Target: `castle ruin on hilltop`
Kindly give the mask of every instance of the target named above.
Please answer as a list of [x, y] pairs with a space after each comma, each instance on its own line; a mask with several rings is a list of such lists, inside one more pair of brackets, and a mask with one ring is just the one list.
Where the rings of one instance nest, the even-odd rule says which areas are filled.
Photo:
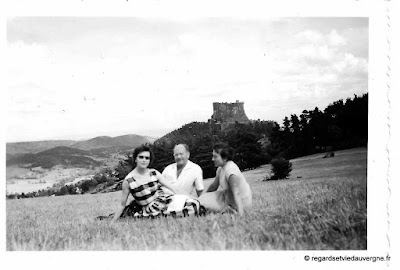
[[244, 102], [241, 102], [237, 99], [235, 103], [231, 103], [223, 102], [224, 103], [214, 102], [213, 105], [213, 114], [209, 120], [212, 130], [226, 130], [229, 126], [233, 125], [237, 122], [239, 123], [246, 124], [250, 122], [249, 118], [246, 115], [244, 109]]

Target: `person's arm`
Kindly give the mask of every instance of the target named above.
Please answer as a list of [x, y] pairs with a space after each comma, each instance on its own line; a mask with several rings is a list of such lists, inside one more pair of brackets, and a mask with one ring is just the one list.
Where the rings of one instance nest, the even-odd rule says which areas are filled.
[[197, 196], [199, 197], [203, 194], [204, 190], [205, 189], [199, 190], [196, 189]]
[[155, 170], [157, 177], [158, 180], [161, 184], [162, 185], [169, 189], [175, 194], [180, 194], [185, 195], [193, 199], [197, 199], [196, 198], [184, 191], [180, 189], [174, 187], [167, 181], [166, 180], [163, 175], [162, 175], [156, 170]]
[[237, 176], [233, 174], [231, 174], [228, 179], [228, 185], [232, 193], [234, 201], [235, 202], [238, 213], [242, 216], [244, 212], [243, 208], [243, 204], [241, 199], [240, 196], [240, 192], [239, 188], [240, 178]]
[[116, 221], [121, 215], [126, 205], [127, 200], [129, 195], [129, 184], [127, 180], [125, 179], [122, 184], [122, 194], [120, 203], [120, 207], [117, 211], [114, 216], [113, 221]]
[[197, 174], [195, 181], [195, 186], [197, 195], [199, 198], [204, 191], [203, 173], [203, 171], [202, 170], [199, 166]]
[[216, 172], [216, 176], [213, 182], [207, 189], [205, 192], [212, 192], [217, 190], [219, 186], [219, 179], [220, 167], [219, 167]]
[[174, 187], [166, 180], [164, 176], [160, 174], [157, 170], [153, 170], [156, 172], [156, 176], [159, 182], [164, 186], [173, 192], [173, 193], [178, 194], [182, 194], [189, 195], [178, 189]]
[[210, 185], [206, 191], [207, 192], [212, 192], [217, 190], [219, 186], [219, 179], [218, 175], [217, 175], [214, 180], [212, 184]]

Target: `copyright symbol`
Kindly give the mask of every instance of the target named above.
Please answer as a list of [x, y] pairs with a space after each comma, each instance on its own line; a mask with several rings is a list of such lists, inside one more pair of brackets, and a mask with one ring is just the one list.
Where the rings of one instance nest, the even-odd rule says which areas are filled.
[[307, 255], [304, 257], [305, 261], [309, 261], [310, 257]]

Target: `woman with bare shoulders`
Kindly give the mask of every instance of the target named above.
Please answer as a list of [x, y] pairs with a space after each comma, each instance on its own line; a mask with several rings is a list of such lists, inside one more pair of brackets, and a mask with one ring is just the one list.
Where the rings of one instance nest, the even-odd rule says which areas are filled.
[[218, 167], [214, 182], [209, 187], [205, 193], [204, 193], [198, 198], [202, 206], [213, 212], [221, 212], [232, 211], [236, 212], [240, 215], [243, 215], [244, 211], [252, 206], [252, 193], [249, 185], [237, 165], [232, 161], [233, 155], [233, 149], [226, 144], [222, 143], [216, 143], [213, 148], [213, 155], [212, 159], [216, 167]]

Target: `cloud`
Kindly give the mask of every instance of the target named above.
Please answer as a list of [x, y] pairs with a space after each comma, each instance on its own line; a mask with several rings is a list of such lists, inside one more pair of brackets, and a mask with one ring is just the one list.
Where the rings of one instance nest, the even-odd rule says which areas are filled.
[[286, 89], [297, 93], [289, 96], [307, 95], [311, 98], [318, 98], [333, 95], [331, 93], [317, 89], [331, 89], [331, 91], [336, 91], [344, 87], [352, 81], [363, 81], [366, 87], [368, 72], [368, 64], [365, 58], [355, 56], [347, 51], [346, 45], [348, 42], [346, 38], [333, 29], [327, 35], [314, 30], [309, 30], [303, 31], [295, 35], [296, 45], [289, 49], [281, 50], [276, 50], [275, 62], [278, 63], [275, 67], [275, 73], [281, 82], [298, 82], [294, 85], [292, 85], [290, 90], [286, 87], [282, 85], [281, 89]]
[[[245, 102], [250, 118], [279, 120], [292, 111], [314, 104], [324, 104], [338, 97], [353, 95], [354, 91], [366, 91], [368, 59], [364, 56], [367, 44], [364, 31], [360, 34], [346, 26], [346, 20], [342, 20], [339, 28], [335, 20], [308, 23], [300, 18], [294, 20], [254, 21], [227, 19], [198, 20], [181, 22], [149, 20], [129, 18], [26, 18], [12, 20], [8, 25], [8, 109], [10, 116], [10, 136], [18, 136], [27, 124], [31, 137], [46, 133], [52, 136], [58, 132], [74, 134], [86, 131], [103, 133], [112, 130], [129, 130], [133, 133], [148, 130], [171, 130], [191, 121], [206, 121], [212, 113], [212, 102], [217, 101], [233, 102], [238, 99]], [[83, 97], [91, 98], [90, 102]], [[26, 117], [27, 112], [33, 113]]]
[[342, 36], [338, 34], [336, 30], [332, 30], [327, 36], [327, 40], [329, 45], [332, 46], [343, 46], [347, 44], [347, 43], [346, 39]]
[[314, 64], [329, 65], [330, 61], [334, 61], [338, 56], [343, 49], [342, 45], [345, 45], [347, 41], [334, 30], [333, 30], [328, 34], [324, 35], [318, 31], [312, 30], [307, 30], [296, 34], [295, 39], [299, 45], [289, 50], [287, 54], [292, 57], [295, 57], [297, 61], [305, 61]]
[[295, 35], [295, 39], [301, 44], [302, 43], [320, 43], [324, 41], [324, 36], [320, 33], [318, 31], [310, 30], [304, 30], [306, 31], [299, 32], [299, 33]]

